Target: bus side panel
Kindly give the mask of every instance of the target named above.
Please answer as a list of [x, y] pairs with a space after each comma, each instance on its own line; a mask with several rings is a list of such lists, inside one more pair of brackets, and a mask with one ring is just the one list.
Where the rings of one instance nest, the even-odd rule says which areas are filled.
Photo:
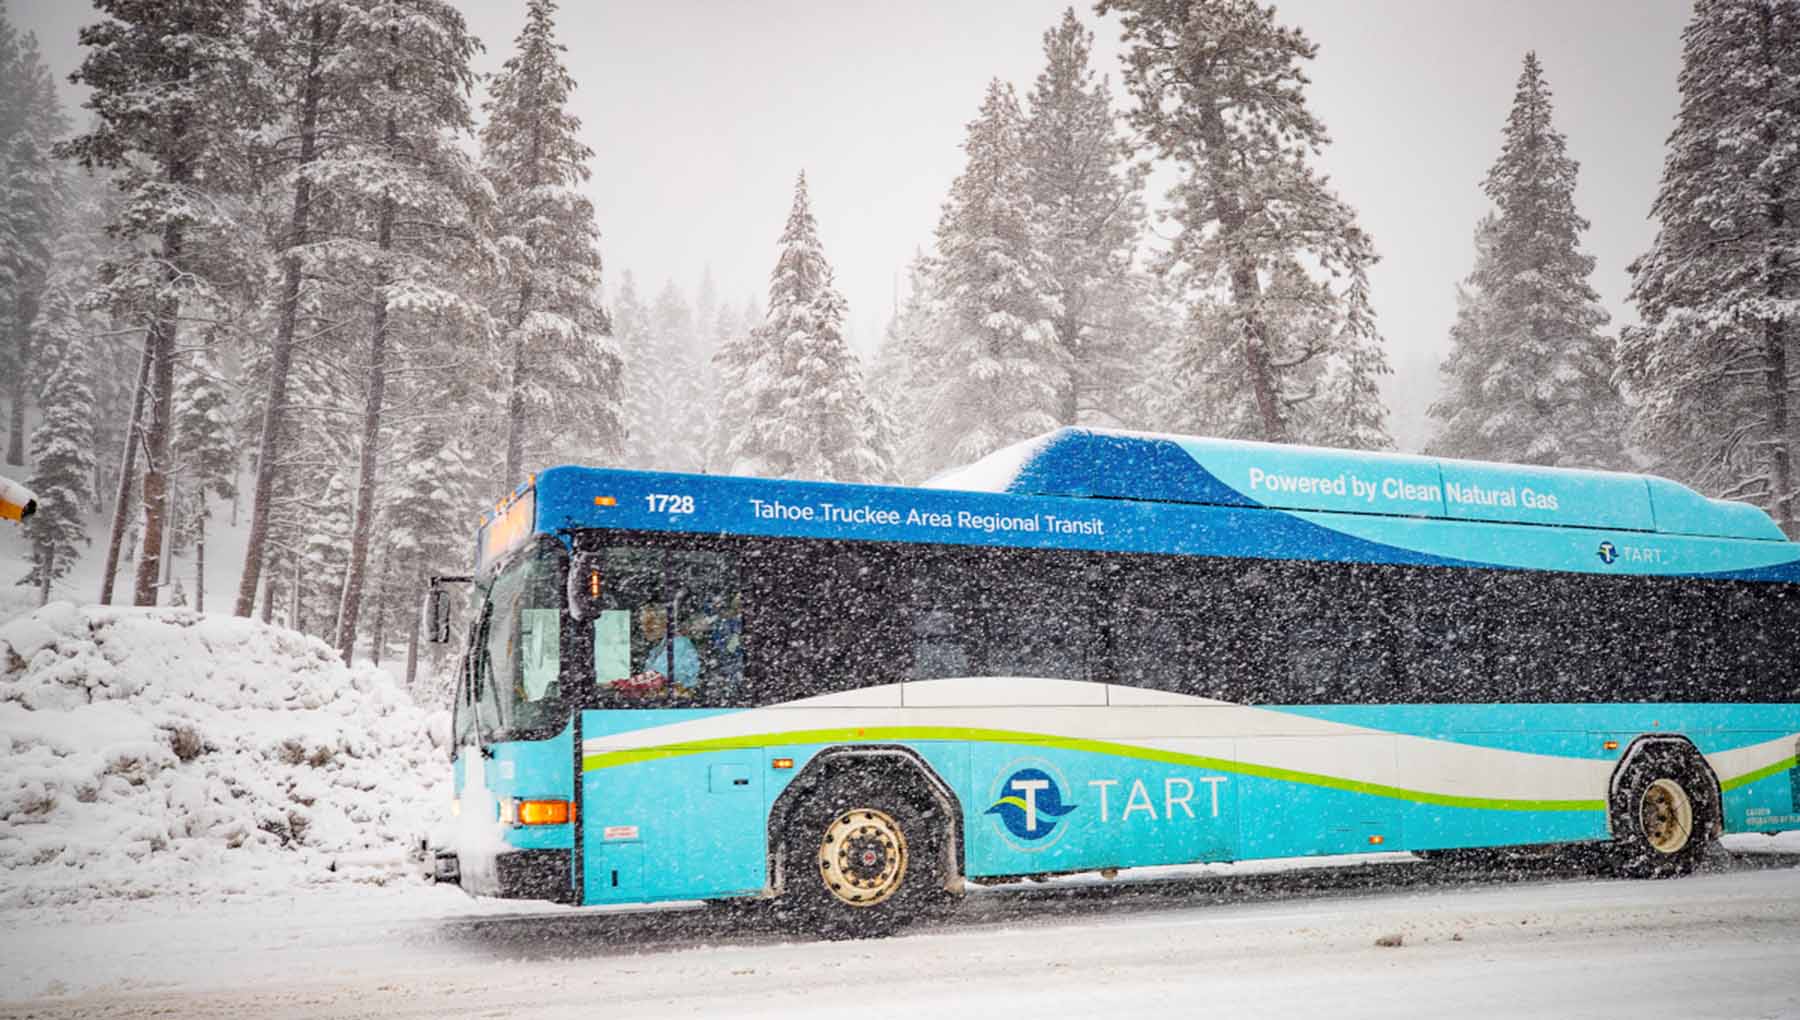
[[[1777, 763], [1774, 772], [1754, 778], [1746, 776], [1733, 783], [1732, 778], [1722, 773], [1724, 828], [1727, 833], [1752, 832], [1771, 832], [1800, 829], [1800, 761]], [[1791, 735], [1779, 732], [1733, 732], [1733, 744], [1758, 744], [1768, 741], [1778, 741], [1786, 746]], [[1792, 738], [1790, 752], [1800, 759], [1800, 738]], [[1714, 771], [1728, 772], [1719, 768], [1715, 757]]]
[[[1281, 775], [1244, 775], [1241, 780], [1240, 847], [1245, 859], [1374, 852], [1403, 848], [1405, 803], [1371, 791], [1396, 786], [1396, 741], [1385, 734], [1328, 736], [1247, 738], [1236, 741], [1237, 752], [1245, 762], [1282, 762]], [[1331, 777], [1340, 787], [1322, 785], [1312, 777]]]
[[[1516, 706], [1515, 730], [1457, 728], [1460, 720], [1448, 717], [1435, 733], [1428, 725], [1420, 726], [1432, 742], [1400, 741], [1397, 756], [1403, 785], [1461, 796], [1519, 801], [1506, 807], [1451, 804], [1415, 799], [1404, 803], [1408, 850], [1426, 850], [1546, 844], [1608, 839], [1610, 832], [1604, 800], [1612, 762], [1598, 755], [1606, 735], [1549, 727], [1552, 717], [1530, 706]], [[1540, 780], [1547, 763], [1581, 769], [1579, 777], [1559, 779], [1549, 788]], [[1470, 754], [1471, 749], [1507, 749], [1507, 754]], [[1570, 802], [1556, 809], [1528, 801]], [[1547, 720], [1542, 730], [1527, 724], [1535, 717]]]
[[764, 888], [766, 853], [764, 780], [769, 768], [766, 750], [758, 748], [699, 752], [587, 770], [582, 777], [584, 866], [583, 903], [614, 903], [752, 895]]
[[1404, 849], [1422, 850], [1511, 846], [1604, 840], [1611, 834], [1606, 810], [1504, 810], [1423, 803], [1409, 804], [1405, 819], [1407, 842]]
[[[1234, 777], [1202, 768], [1036, 745], [980, 743], [971, 747], [971, 779], [963, 792], [967, 874], [975, 876], [1051, 873], [1118, 867], [1228, 860], [1236, 855], [1238, 785]], [[1182, 753], [1221, 759], [1230, 755], [1230, 741], [1217, 739], [1180, 740]]]

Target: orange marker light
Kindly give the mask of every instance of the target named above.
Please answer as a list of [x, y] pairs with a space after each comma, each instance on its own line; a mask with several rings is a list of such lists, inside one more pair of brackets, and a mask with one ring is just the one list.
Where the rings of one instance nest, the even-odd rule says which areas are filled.
[[773, 769], [780, 770], [792, 769], [794, 764], [794, 759], [785, 757], [771, 758], [771, 765]]
[[1385, 837], [1379, 834], [1368, 836], [1368, 842], [1372, 845], [1382, 845], [1385, 841]]
[[1606, 740], [1603, 744], [1603, 749], [1608, 751], [1617, 750], [1619, 746], [1618, 740]]
[[573, 819], [574, 811], [570, 802], [561, 800], [526, 800], [517, 802], [517, 825], [546, 825], [567, 824]]
[[599, 599], [601, 592], [601, 578], [599, 570], [593, 570], [589, 572], [588, 584], [589, 594], [591, 598]]
[[609, 507], [618, 505], [615, 497], [607, 496], [596, 496], [593, 503], [598, 506], [604, 506]]

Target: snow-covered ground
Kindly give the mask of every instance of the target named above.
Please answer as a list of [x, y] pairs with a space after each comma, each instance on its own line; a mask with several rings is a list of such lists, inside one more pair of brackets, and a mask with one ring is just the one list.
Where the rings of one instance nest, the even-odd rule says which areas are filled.
[[0, 1016], [106, 1016], [649, 1017], [1122, 1016], [1389, 1017], [1396, 1016], [1737, 1018], [1800, 1017], [1800, 839], [1757, 837], [1743, 846], [1785, 853], [1720, 858], [1701, 876], [1665, 882], [1591, 880], [1549, 867], [1520, 874], [1469, 874], [1392, 855], [1337, 867], [1217, 866], [1107, 887], [1072, 882], [981, 890], [953, 917], [910, 934], [873, 942], [818, 943], [795, 936], [761, 908], [679, 908], [648, 913], [475, 902], [453, 890], [422, 885], [304, 890], [290, 895], [101, 902], [0, 913]]
[[250, 620], [170, 609], [81, 608], [57, 603], [0, 626], [0, 907], [71, 903], [98, 897], [217, 896], [349, 881], [383, 882], [405, 873], [407, 853], [439, 818], [449, 799], [445, 715], [420, 710], [386, 672], [363, 665], [347, 669], [324, 642]]

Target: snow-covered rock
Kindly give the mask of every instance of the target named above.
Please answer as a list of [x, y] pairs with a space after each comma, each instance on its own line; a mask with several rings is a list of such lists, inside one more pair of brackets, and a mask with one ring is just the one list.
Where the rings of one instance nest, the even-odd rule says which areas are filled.
[[441, 816], [449, 796], [441, 714], [415, 706], [395, 679], [367, 664], [347, 667], [318, 639], [250, 620], [171, 609], [126, 609], [57, 603], [0, 627], [0, 907], [56, 903], [98, 896], [248, 892], [326, 881], [386, 881], [403, 873], [410, 848]]

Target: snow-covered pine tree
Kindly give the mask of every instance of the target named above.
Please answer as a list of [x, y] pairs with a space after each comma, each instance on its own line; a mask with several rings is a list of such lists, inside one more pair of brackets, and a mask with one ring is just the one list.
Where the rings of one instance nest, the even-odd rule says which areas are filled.
[[843, 335], [847, 303], [835, 287], [832, 268], [824, 256], [802, 172], [797, 180], [790, 213], [779, 243], [780, 251], [770, 277], [768, 310], [764, 320], [744, 340], [722, 349], [717, 356], [721, 376], [720, 467], [729, 473], [856, 482], [881, 482], [893, 480], [892, 454], [865, 388], [861, 367]]
[[638, 291], [634, 275], [625, 270], [612, 309], [613, 338], [621, 358], [621, 411], [625, 437], [621, 462], [625, 467], [640, 468], [649, 467], [645, 444], [651, 441], [655, 429], [654, 412], [658, 402], [655, 386], [651, 314]]
[[367, 60], [374, 84], [366, 89], [368, 116], [359, 118], [363, 168], [353, 181], [334, 182], [364, 208], [361, 219], [374, 229], [360, 239], [361, 262], [372, 271], [367, 280], [368, 342], [354, 513], [335, 643], [347, 664], [354, 650], [374, 523], [389, 364], [399, 358], [405, 319], [443, 315], [477, 318], [479, 311], [442, 283], [461, 248], [475, 240], [481, 192], [478, 172], [457, 145], [457, 136], [474, 128], [467, 98], [474, 82], [470, 62], [479, 44], [468, 33], [461, 13], [444, 0], [373, 0], [346, 27], [358, 59]]
[[918, 250], [907, 269], [907, 287], [903, 302], [896, 293], [897, 305], [885, 329], [869, 372], [869, 395], [887, 423], [896, 453], [895, 473], [902, 482], [920, 481], [934, 471], [931, 465], [915, 462], [926, 421], [926, 410], [933, 395], [934, 381], [922, 367], [931, 354], [943, 346], [937, 332], [942, 322], [931, 277], [932, 259]]
[[580, 121], [567, 110], [575, 82], [561, 59], [565, 48], [554, 37], [554, 0], [528, 0], [526, 26], [516, 40], [516, 51], [491, 82], [481, 142], [484, 169], [498, 198], [503, 278], [489, 310], [504, 326], [508, 401], [505, 485], [521, 482], [526, 463], [552, 459], [610, 460], [618, 456], [621, 441], [619, 359], [600, 300], [602, 265], [594, 206], [579, 188], [589, 180], [593, 151], [579, 140]]
[[219, 192], [246, 184], [241, 168], [248, 133], [263, 117], [254, 62], [245, 36], [244, 0], [185, 0], [178, 4], [147, 0], [93, 0], [104, 20], [81, 29], [80, 40], [89, 51], [72, 79], [92, 90], [85, 106], [95, 115], [90, 128], [56, 150], [88, 168], [118, 169], [117, 182], [128, 198], [115, 229], [124, 238], [155, 238], [155, 254], [112, 268], [110, 286], [136, 292], [151, 310], [144, 346], [145, 413], [144, 530], [133, 597], [137, 605], [156, 604], [165, 522], [176, 345], [184, 304], [214, 300], [211, 271], [228, 268], [223, 260], [203, 267], [195, 257], [199, 235], [225, 226], [223, 206], [213, 200]]
[[360, 106], [363, 91], [353, 75], [367, 66], [345, 58], [343, 30], [353, 0], [260, 0], [251, 7], [250, 33], [258, 63], [265, 73], [270, 102], [285, 129], [267, 141], [262, 154], [264, 172], [272, 178], [267, 193], [290, 198], [286, 221], [270, 241], [284, 277], [272, 316], [275, 324], [265, 362], [261, 367], [261, 412], [246, 552], [235, 609], [236, 616], [248, 616], [252, 612], [269, 550], [278, 465], [290, 451], [283, 442], [298, 431], [288, 426], [289, 384], [310, 255], [324, 239], [315, 236], [315, 222], [324, 212], [314, 202], [316, 163], [337, 153], [337, 117]]
[[[53, 257], [45, 302], [67, 281], [70, 311], [44, 312], [46, 328], [78, 330], [89, 337], [89, 382], [95, 398], [91, 414], [96, 466], [90, 488], [102, 506], [119, 486], [122, 449], [131, 415], [136, 370], [141, 360], [130, 339], [136, 331], [131, 308], [105, 305], [106, 290], [94, 286], [117, 243], [107, 233], [122, 197], [106, 175], [67, 174], [55, 235], [57, 249]], [[64, 317], [71, 319], [67, 328], [59, 324]]]
[[232, 498], [236, 491], [238, 462], [233, 411], [228, 386], [211, 352], [204, 347], [186, 354], [179, 368], [172, 448], [187, 504], [179, 519], [183, 539], [193, 542], [194, 554], [193, 606], [198, 612], [205, 609], [205, 563], [207, 528], [213, 498]]
[[708, 336], [717, 324], [721, 308], [716, 283], [709, 263], [704, 268], [696, 293], [694, 309], [696, 323], [704, 336]]
[[[295, 564], [293, 598], [296, 611], [288, 625], [329, 641], [335, 639], [353, 521], [353, 491], [341, 471], [332, 471], [315, 490], [319, 495], [319, 505], [310, 513], [301, 515], [298, 533], [299, 560]], [[354, 450], [346, 448], [348, 444], [326, 440], [319, 448], [332, 450], [336, 463], [346, 463], [354, 459]]]
[[1388, 410], [1379, 389], [1379, 379], [1392, 373], [1381, 336], [1373, 320], [1366, 266], [1358, 265], [1351, 269], [1340, 314], [1334, 320], [1335, 335], [1329, 341], [1335, 356], [1324, 366], [1318, 399], [1308, 409], [1306, 434], [1307, 441], [1324, 446], [1358, 450], [1390, 449], [1394, 443], [1387, 428]]
[[936, 256], [931, 267], [941, 320], [933, 332], [936, 343], [917, 368], [917, 377], [934, 381], [921, 432], [908, 461], [929, 471], [971, 461], [1008, 444], [1058, 427], [1070, 383], [1071, 357], [1056, 335], [1055, 320], [1062, 311], [1055, 284], [1040, 246], [1037, 212], [1028, 187], [1024, 161], [1024, 118], [1011, 85], [991, 80], [977, 118], [968, 125], [965, 168], [953, 183], [936, 231]]
[[1620, 366], [1635, 400], [1637, 431], [1658, 468], [1716, 495], [1753, 499], [1768, 510], [1792, 537], [1800, 538], [1800, 324], [1800, 99], [1800, 3], [1795, 0], [1697, 0], [1684, 36], [1679, 112], [1669, 140], [1659, 191], [1650, 211], [1660, 227], [1650, 250], [1631, 263], [1632, 295], [1643, 324], [1623, 331]]
[[1071, 370], [1058, 415], [1062, 425], [1089, 420], [1116, 420], [1125, 409], [1096, 399], [1118, 391], [1105, 383], [1119, 360], [1128, 356], [1135, 337], [1111, 316], [1129, 310], [1108, 299], [1130, 290], [1130, 272], [1143, 224], [1142, 186], [1146, 168], [1133, 165], [1131, 146], [1119, 129], [1108, 81], [1089, 66], [1093, 35], [1068, 8], [1057, 26], [1043, 34], [1046, 63], [1028, 96], [1023, 149], [1026, 185], [1036, 206], [1046, 264], [1060, 294], [1061, 311], [1053, 320], [1058, 340], [1069, 354]]
[[1526, 54], [1503, 135], [1502, 150], [1484, 180], [1483, 190], [1496, 209], [1477, 231], [1477, 261], [1463, 289], [1449, 355], [1443, 365], [1444, 392], [1429, 410], [1438, 427], [1427, 450], [1443, 456], [1574, 467], [1618, 467], [1623, 458], [1622, 436], [1596, 434], [1618, 424], [1616, 391], [1595, 388], [1582, 367], [1593, 356], [1606, 360], [1611, 341], [1600, 333], [1609, 319], [1589, 281], [1595, 260], [1580, 250], [1580, 236], [1590, 224], [1576, 212], [1574, 196], [1579, 164], [1567, 154], [1566, 137], [1554, 127], [1551, 93], [1535, 53]]
[[[391, 621], [381, 635], [371, 634], [370, 649], [377, 662], [394, 637], [413, 643], [420, 599], [429, 575], [452, 573], [466, 560], [468, 508], [485, 502], [484, 480], [471, 470], [463, 448], [439, 422], [423, 420], [403, 430], [382, 504], [382, 570], [377, 574], [385, 581], [375, 589], [374, 617]], [[430, 691], [431, 697], [444, 697], [448, 692]]]
[[[1241, 434], [1272, 441], [1312, 440], [1312, 404], [1323, 391], [1321, 380], [1337, 371], [1355, 376], [1347, 390], [1374, 393], [1364, 376], [1385, 367], [1368, 294], [1353, 283], [1378, 257], [1352, 210], [1308, 163], [1329, 140], [1324, 126], [1306, 106], [1304, 64], [1317, 50], [1301, 31], [1277, 24], [1274, 11], [1251, 0], [1101, 0], [1099, 13], [1118, 12], [1127, 45], [1125, 83], [1138, 102], [1128, 116], [1159, 155], [1177, 165], [1182, 177], [1169, 194], [1178, 231], [1162, 265], [1190, 296], [1190, 346], [1180, 361], [1187, 371], [1203, 373], [1187, 381], [1188, 400], [1216, 406]], [[1352, 356], [1340, 343], [1353, 339], [1358, 353]]]
[[701, 333], [688, 302], [673, 281], [666, 281], [651, 309], [647, 344], [643, 344], [637, 401], [643, 412], [642, 428], [633, 443], [633, 458], [648, 469], [670, 471], [698, 471], [706, 461], [707, 428], [713, 416], [708, 404], [707, 373], [700, 354]]
[[0, 5], [0, 377], [6, 378], [10, 412], [6, 461], [12, 465], [24, 464], [25, 406], [35, 384], [45, 381], [33, 366], [33, 336], [52, 246], [52, 228], [62, 196], [61, 174], [51, 161], [52, 146], [68, 128], [57, 98], [55, 84], [32, 33], [17, 38]]
[[43, 385], [40, 395], [41, 420], [32, 435], [31, 448], [34, 469], [27, 486], [38, 496], [39, 511], [25, 523], [25, 534], [31, 546], [31, 569], [18, 583], [37, 586], [41, 603], [47, 603], [54, 583], [64, 577], [89, 541], [85, 520], [95, 504], [91, 487], [94, 469], [93, 396], [89, 381], [90, 357], [87, 338], [77, 305], [77, 282], [57, 276], [44, 303], [44, 320], [36, 344]]

